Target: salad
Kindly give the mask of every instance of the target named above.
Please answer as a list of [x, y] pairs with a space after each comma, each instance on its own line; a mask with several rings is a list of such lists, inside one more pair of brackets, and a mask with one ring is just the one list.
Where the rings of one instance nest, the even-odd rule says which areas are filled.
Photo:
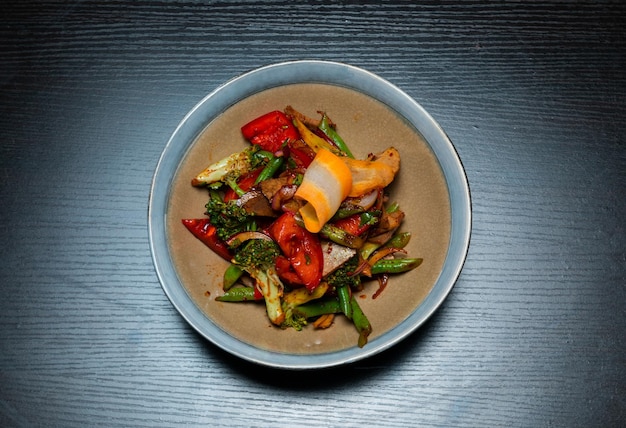
[[310, 323], [316, 328], [329, 328], [337, 315], [343, 315], [353, 323], [358, 334], [358, 347], [365, 346], [373, 329], [356, 299], [368, 281], [377, 281], [378, 288], [372, 297], [377, 298], [386, 286], [391, 275], [409, 271], [419, 266], [423, 259], [406, 257], [406, 248], [412, 233], [399, 230], [405, 215], [397, 203], [389, 201], [386, 190], [400, 169], [400, 153], [393, 147], [357, 160], [337, 131], [336, 126], [325, 112], [320, 112], [320, 119], [309, 117], [288, 106], [283, 110], [269, 112], [242, 126], [241, 131], [249, 146], [211, 164], [192, 178], [191, 184], [208, 192], [204, 217], [181, 219], [184, 226], [218, 255], [230, 263], [223, 276], [223, 292], [215, 299], [224, 302], [264, 302], [269, 320], [274, 326], [301, 330]]

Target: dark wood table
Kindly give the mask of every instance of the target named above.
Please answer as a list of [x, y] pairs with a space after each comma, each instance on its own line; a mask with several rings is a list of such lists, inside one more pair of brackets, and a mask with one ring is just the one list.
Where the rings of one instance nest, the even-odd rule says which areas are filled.
[[[0, 243], [0, 426], [439, 426], [622, 427], [626, 418], [626, 238], [624, 217], [626, 212], [626, 8], [623, 2], [462, 2], [242, 1], [238, 2], [146, 1], [11, 1], [3, 3], [0, 31]], [[351, 365], [323, 371], [287, 372], [252, 365], [222, 352], [191, 329], [168, 301], [155, 274], [148, 243], [147, 207], [152, 175], [168, 138], [188, 110], [225, 80], [259, 66], [291, 59], [320, 59], [346, 62], [377, 73], [406, 91], [427, 109], [449, 134], [466, 168], [473, 200], [473, 233], [467, 263], [453, 291], [436, 315], [407, 340], [380, 355]]]

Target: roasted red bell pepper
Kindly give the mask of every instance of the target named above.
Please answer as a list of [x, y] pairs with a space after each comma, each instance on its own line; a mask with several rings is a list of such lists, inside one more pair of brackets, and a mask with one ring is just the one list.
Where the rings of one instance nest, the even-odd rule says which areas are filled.
[[354, 214], [354, 215], [341, 219], [334, 221], [333, 225], [353, 235], [358, 236], [362, 234], [370, 228], [372, 224], [364, 223], [363, 224], [361, 214]]
[[276, 262], [276, 270], [280, 278], [292, 284], [300, 284], [302, 281], [295, 271], [291, 265], [290, 261], [285, 257], [281, 255], [277, 257]]
[[[237, 182], [239, 188], [247, 192], [252, 188], [257, 178], [264, 168], [262, 167], [243, 175]], [[234, 199], [239, 199], [236, 193], [232, 188], [227, 188], [224, 194], [224, 203]]]
[[182, 222], [185, 227], [197, 238], [217, 254], [226, 260], [230, 261], [232, 259], [232, 255], [227, 245], [217, 237], [215, 226], [211, 225], [208, 219], [183, 219]]
[[307, 168], [311, 163], [315, 157], [315, 153], [311, 153], [310, 148], [309, 150], [296, 144], [290, 143], [288, 145], [288, 155], [294, 162], [298, 167]]
[[274, 153], [279, 150], [284, 142], [296, 140], [300, 138], [299, 133], [289, 118], [282, 112], [277, 110], [265, 114], [255, 119], [244, 125], [241, 129], [243, 136], [252, 144], [259, 145], [262, 149]]
[[271, 236], [278, 244], [285, 257], [279, 255], [276, 265], [279, 276], [294, 284], [301, 284], [311, 291], [315, 289], [321, 281], [323, 268], [323, 253], [318, 237], [308, 231], [297, 223], [293, 213], [286, 212], [273, 222], [268, 231]]

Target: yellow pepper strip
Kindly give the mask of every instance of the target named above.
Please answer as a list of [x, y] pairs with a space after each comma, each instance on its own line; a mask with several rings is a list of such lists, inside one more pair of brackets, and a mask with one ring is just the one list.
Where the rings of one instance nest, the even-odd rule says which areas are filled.
[[288, 292], [284, 293], [283, 297], [283, 301], [286, 305], [290, 307], [295, 307], [307, 303], [312, 300], [318, 299], [324, 296], [327, 291], [329, 287], [329, 284], [325, 282], [321, 282], [311, 293], [306, 287], [296, 288]]
[[400, 167], [400, 154], [395, 148], [391, 147], [376, 155], [373, 160], [358, 160], [345, 157], [341, 158], [350, 170], [352, 178], [351, 192], [347, 196], [354, 197], [363, 195], [377, 188], [383, 188], [390, 184], [394, 179]]
[[303, 123], [297, 118], [293, 118], [293, 122], [298, 130], [303, 141], [312, 149], [317, 153], [321, 149], [325, 149], [337, 155], [342, 155], [341, 151], [325, 140], [314, 133]]
[[320, 148], [314, 159], [305, 172], [302, 182], [294, 196], [306, 202], [300, 211], [306, 229], [312, 233], [318, 233], [326, 222], [334, 215], [341, 203], [351, 191], [352, 177], [351, 172], [344, 160], [324, 148]]

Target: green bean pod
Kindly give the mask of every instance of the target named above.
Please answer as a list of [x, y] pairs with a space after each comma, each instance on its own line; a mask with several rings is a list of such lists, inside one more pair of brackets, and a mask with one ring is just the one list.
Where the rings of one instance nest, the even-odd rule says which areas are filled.
[[356, 206], [346, 207], [348, 208], [340, 207], [332, 217], [331, 221], [346, 218], [356, 214], [360, 214], [364, 212], [365, 210], [364, 208]]
[[341, 309], [339, 301], [335, 298], [328, 298], [324, 299], [321, 299], [305, 304], [296, 307], [292, 309], [293, 313], [301, 316], [307, 319], [326, 314], [336, 313], [340, 313]]
[[339, 135], [335, 130], [335, 129], [331, 127], [326, 114], [324, 114], [318, 128], [328, 137], [329, 137], [338, 148], [350, 158], [354, 158], [354, 156], [343, 139]]
[[371, 274], [394, 273], [400, 273], [409, 271], [417, 267], [422, 263], [423, 259], [421, 258], [400, 258], [396, 259], [383, 259], [376, 262], [371, 268]]
[[356, 249], [360, 248], [363, 244], [363, 238], [351, 234], [340, 228], [330, 224], [326, 223], [322, 228], [320, 232], [323, 236], [332, 241], [336, 243], [347, 247]]
[[223, 277], [223, 290], [228, 291], [239, 279], [242, 275], [244, 271], [241, 267], [235, 264], [231, 264], [225, 271]]
[[358, 342], [358, 346], [361, 348], [367, 344], [368, 338], [372, 331], [371, 325], [367, 317], [363, 312], [353, 294], [350, 301], [351, 304], [353, 317], [352, 318], [353, 323], [359, 334]]
[[411, 238], [411, 232], [402, 232], [396, 234], [388, 241], [384, 245], [385, 248], [404, 248], [409, 242]]
[[336, 291], [339, 299], [341, 310], [348, 319], [352, 319], [351, 293], [348, 285], [343, 285], [338, 287], [337, 287]]
[[277, 156], [271, 158], [259, 175], [255, 181], [255, 184], [257, 184], [274, 176], [274, 175], [283, 164], [285, 158], [281, 156]]
[[235, 287], [237, 288], [232, 288], [220, 296], [216, 297], [216, 301], [231, 302], [241, 302], [262, 300], [264, 298], [256, 293], [254, 287]]
[[366, 241], [359, 249], [362, 258], [364, 259], [368, 259], [381, 245], [377, 243]]
[[274, 156], [270, 151], [260, 149], [260, 146], [256, 146], [254, 147], [258, 147], [258, 151], [254, 152], [253, 156], [258, 160], [268, 162], [275, 157]]

